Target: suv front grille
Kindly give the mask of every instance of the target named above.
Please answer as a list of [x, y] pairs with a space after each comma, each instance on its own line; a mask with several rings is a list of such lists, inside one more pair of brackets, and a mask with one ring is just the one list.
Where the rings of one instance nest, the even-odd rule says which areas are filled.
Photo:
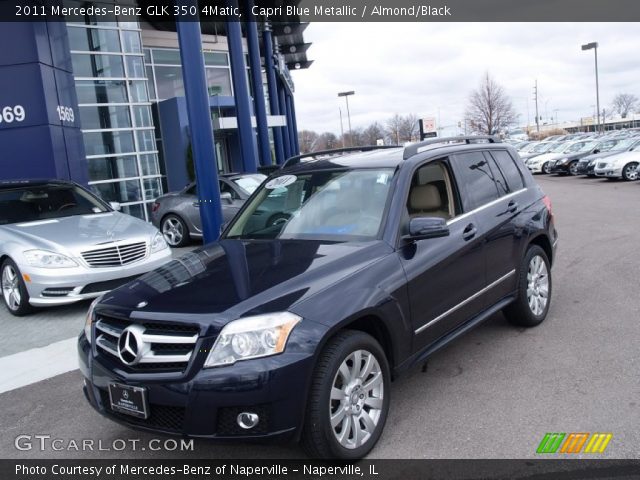
[[81, 252], [81, 255], [90, 267], [99, 268], [121, 266], [130, 264], [138, 261], [146, 257], [147, 253], [147, 249], [146, 242], [139, 242], [130, 244], [121, 245]]
[[[119, 365], [132, 372], [180, 372], [184, 371], [194, 352], [195, 346], [198, 339], [199, 330], [198, 326], [178, 324], [167, 324], [155, 322], [137, 324], [110, 317], [98, 316], [95, 326], [96, 334], [96, 347], [99, 354], [105, 355], [107, 359], [117, 361]], [[133, 338], [130, 342], [134, 347], [128, 351], [120, 352], [118, 344], [121, 336], [125, 329], [129, 329]]]

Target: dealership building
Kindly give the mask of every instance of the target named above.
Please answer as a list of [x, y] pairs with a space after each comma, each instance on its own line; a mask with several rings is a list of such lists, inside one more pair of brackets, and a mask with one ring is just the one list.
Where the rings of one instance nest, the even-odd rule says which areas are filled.
[[[89, 186], [106, 201], [120, 203], [124, 212], [148, 220], [152, 201], [165, 191], [180, 189], [193, 178], [193, 155], [190, 124], [185, 94], [184, 70], [193, 66], [184, 64], [175, 23], [157, 22], [143, 16], [139, 18], [97, 17], [88, 16], [60, 21], [0, 22], [0, 38], [4, 47], [0, 54], [0, 180], [24, 178], [51, 178], [70, 179]], [[287, 18], [287, 22], [201, 22], [201, 47], [218, 172], [253, 172], [260, 167], [282, 162], [299, 151], [291, 70], [308, 68], [311, 63], [305, 54], [310, 45], [303, 40], [303, 33], [307, 25]]]

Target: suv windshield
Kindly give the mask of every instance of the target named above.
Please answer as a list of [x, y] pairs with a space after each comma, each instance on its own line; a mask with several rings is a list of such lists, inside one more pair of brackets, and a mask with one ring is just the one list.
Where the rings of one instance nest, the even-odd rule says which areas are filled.
[[34, 185], [12, 188], [0, 189], [0, 224], [5, 224], [43, 220], [78, 215], [101, 213], [109, 211], [107, 207], [81, 188], [71, 185], [45, 184], [43, 185]]
[[335, 241], [366, 240], [375, 238], [380, 228], [393, 174], [393, 169], [358, 169], [360, 170], [318, 171], [295, 175], [282, 175], [271, 179], [264, 184], [253, 199], [235, 220], [230, 229], [226, 238], [254, 239], [305, 239]]

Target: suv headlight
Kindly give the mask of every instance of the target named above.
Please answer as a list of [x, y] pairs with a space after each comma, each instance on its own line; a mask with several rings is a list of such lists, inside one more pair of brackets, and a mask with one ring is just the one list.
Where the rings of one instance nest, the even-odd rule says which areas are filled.
[[289, 335], [295, 326], [302, 318], [290, 312], [280, 312], [243, 318], [231, 322], [223, 328], [206, 360], [204, 367], [214, 367], [234, 364], [236, 361], [264, 357], [282, 353], [285, 348]]
[[161, 250], [168, 247], [163, 235], [159, 232], [156, 232], [154, 236], [152, 238], [150, 245], [150, 251], [153, 253]]
[[95, 307], [100, 301], [104, 296], [100, 296], [93, 301], [90, 306], [86, 315], [84, 330], [85, 335], [89, 343], [91, 344], [93, 339], [92, 338], [91, 330], [93, 319]]
[[69, 268], [79, 266], [76, 262], [67, 256], [54, 252], [43, 250], [29, 250], [23, 252], [24, 255], [29, 265], [36, 267], [47, 268]]

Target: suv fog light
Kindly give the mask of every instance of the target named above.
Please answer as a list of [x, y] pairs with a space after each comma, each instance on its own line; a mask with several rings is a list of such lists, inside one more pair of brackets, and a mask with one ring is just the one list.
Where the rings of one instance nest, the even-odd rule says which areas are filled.
[[249, 412], [241, 412], [237, 417], [237, 422], [240, 427], [246, 430], [250, 429], [254, 427], [258, 424], [259, 420], [259, 416], [257, 414]]

